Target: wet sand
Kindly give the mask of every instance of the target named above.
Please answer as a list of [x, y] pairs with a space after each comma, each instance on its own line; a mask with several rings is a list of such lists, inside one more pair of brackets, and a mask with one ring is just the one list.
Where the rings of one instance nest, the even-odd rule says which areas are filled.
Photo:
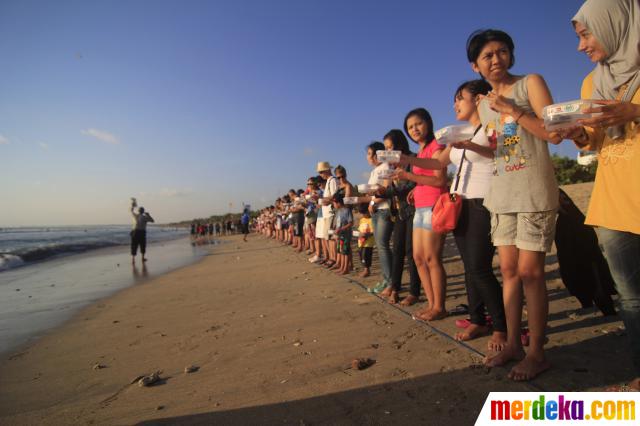
[[5, 353], [63, 323], [69, 319], [83, 307], [109, 296], [124, 288], [135, 285], [196, 261], [209, 251], [205, 247], [191, 247], [188, 237], [149, 244], [147, 255], [154, 261], [143, 265], [139, 256], [136, 265], [132, 265], [127, 246], [119, 246], [89, 251], [83, 254], [62, 256], [0, 273], [0, 355]]
[[[412, 320], [409, 313], [421, 305], [403, 311], [366, 292], [362, 286], [372, 286], [377, 278], [357, 279], [355, 275], [343, 278], [307, 262], [305, 257], [271, 240], [254, 235], [244, 244], [238, 235], [196, 264], [155, 278], [86, 308], [62, 328], [0, 360], [0, 424], [130, 424], [135, 423], [228, 424], [466, 424], [473, 423], [489, 391], [592, 390], [630, 378], [631, 366], [624, 337], [620, 335], [618, 318], [604, 318], [594, 310], [581, 310], [577, 301], [568, 295], [559, 278], [553, 253], [546, 264], [550, 304], [548, 354], [554, 368], [530, 383], [514, 383], [506, 378], [507, 368], [486, 369], [479, 364], [488, 338], [462, 345], [450, 338], [456, 331], [453, 317], [429, 325]], [[448, 277], [448, 308], [465, 302], [462, 265], [449, 238], [444, 258]], [[160, 370], [162, 379], [155, 387], [140, 387], [131, 381], [138, 376]], [[374, 359], [377, 363], [362, 371], [351, 369], [351, 360], [362, 357]], [[570, 188], [576, 200], [591, 187]], [[199, 368], [195, 373], [183, 373], [190, 364]]]

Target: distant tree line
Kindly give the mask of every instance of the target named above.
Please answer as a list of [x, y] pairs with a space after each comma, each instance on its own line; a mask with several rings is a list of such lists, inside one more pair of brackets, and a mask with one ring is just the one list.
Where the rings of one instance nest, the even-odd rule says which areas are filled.
[[[229, 213], [222, 215], [213, 215], [206, 218], [196, 218], [189, 220], [182, 221], [168, 224], [168, 226], [182, 227], [186, 227], [190, 226], [193, 222], [202, 223], [225, 223], [229, 221], [236, 223], [240, 221], [242, 213]], [[250, 211], [250, 218], [256, 218], [260, 212], [256, 211]]]
[[571, 184], [594, 181], [597, 165], [597, 161], [593, 161], [589, 166], [583, 166], [578, 164], [576, 160], [566, 157], [553, 154], [551, 158], [554, 168], [557, 180], [559, 185]]

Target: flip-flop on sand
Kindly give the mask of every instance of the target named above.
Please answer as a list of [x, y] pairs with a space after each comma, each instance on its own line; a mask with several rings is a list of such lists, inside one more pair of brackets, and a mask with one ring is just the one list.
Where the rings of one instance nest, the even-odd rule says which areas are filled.
[[[471, 318], [467, 318], [465, 319], [461, 319], [455, 320], [455, 324], [457, 328], [465, 329], [471, 325]], [[489, 327], [492, 327], [492, 321], [491, 317], [488, 315], [486, 316], [485, 317], [485, 325]]]
[[464, 304], [459, 304], [454, 308], [448, 311], [448, 315], [461, 315], [468, 314], [469, 310], [468, 305]]

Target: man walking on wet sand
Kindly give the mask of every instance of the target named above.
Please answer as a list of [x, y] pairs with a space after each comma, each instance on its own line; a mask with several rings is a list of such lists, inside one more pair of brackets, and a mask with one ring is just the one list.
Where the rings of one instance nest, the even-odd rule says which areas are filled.
[[146, 250], [146, 226], [148, 222], [154, 222], [154, 220], [149, 213], [145, 211], [144, 207], [139, 207], [137, 214], [134, 209], [137, 205], [135, 198], [132, 198], [131, 211], [133, 222], [133, 227], [131, 233], [131, 246], [132, 264], [135, 264], [135, 259], [139, 245], [143, 263], [148, 260], [145, 256]]

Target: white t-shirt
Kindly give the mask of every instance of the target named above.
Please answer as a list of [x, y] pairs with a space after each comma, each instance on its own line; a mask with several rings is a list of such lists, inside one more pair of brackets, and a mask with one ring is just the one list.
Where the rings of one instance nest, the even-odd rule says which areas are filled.
[[[368, 184], [376, 184], [380, 185], [382, 183], [382, 179], [379, 179], [379, 176], [383, 170], [387, 170], [390, 168], [388, 163], [381, 163], [372, 170], [369, 179]], [[388, 200], [380, 203], [376, 204], [377, 209], [389, 209], [389, 205]]]
[[[323, 195], [324, 198], [331, 198], [338, 190], [338, 183], [335, 177], [331, 176], [327, 181], [325, 187]], [[323, 205], [322, 208], [322, 217], [325, 218], [332, 217], [334, 213], [330, 202], [327, 206]]]
[[[494, 170], [494, 160], [480, 155], [467, 149], [462, 167], [459, 184], [456, 193], [461, 195], [465, 198], [470, 199], [478, 198], [480, 199], [485, 198], [490, 186]], [[463, 150], [452, 147], [449, 156], [451, 163], [456, 165], [456, 169], [451, 186], [450, 192], [454, 192], [456, 177], [462, 156]], [[470, 141], [482, 146], [489, 146], [489, 142], [485, 132], [481, 130]]]

